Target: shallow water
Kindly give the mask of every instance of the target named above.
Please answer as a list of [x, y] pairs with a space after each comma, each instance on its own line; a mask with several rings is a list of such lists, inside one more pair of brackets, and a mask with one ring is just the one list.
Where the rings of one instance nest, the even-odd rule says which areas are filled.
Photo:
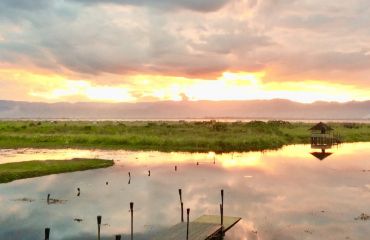
[[[370, 214], [370, 143], [358, 143], [354, 144], [344, 144], [328, 151], [334, 153], [321, 162], [309, 153], [313, 151], [308, 144], [288, 146], [276, 151], [240, 153], [216, 155], [212, 153], [204, 154], [84, 150], [42, 150], [34, 149], [0, 150], [0, 163], [29, 160], [66, 159], [77, 157], [96, 157], [116, 160], [116, 165], [112, 168], [64, 174], [21, 180], [6, 184], [0, 184], [0, 240], [11, 239], [43, 239], [44, 227], [51, 227], [51, 239], [96, 239], [96, 215], [102, 215], [103, 219], [102, 234], [105, 239], [114, 239], [114, 234], [124, 234], [126, 239], [130, 229], [129, 202], [134, 202], [134, 219], [135, 239], [149, 239], [157, 232], [176, 223], [180, 220], [178, 189], [182, 188], [185, 207], [191, 209], [191, 219], [206, 214], [219, 214], [220, 188], [225, 190], [225, 215], [239, 216], [244, 219], [226, 234], [226, 239], [230, 240], [327, 239], [367, 239], [370, 234], [370, 221], [354, 220], [363, 213]], [[66, 201], [56, 204], [47, 204], [46, 198], [48, 193], [54, 198]], [[77, 187], [81, 188], [81, 196], [77, 196]], [[129, 185], [128, 171], [132, 177]], [[83, 219], [79, 223], [73, 219]], [[179, 170], [174, 170], [176, 164]]]

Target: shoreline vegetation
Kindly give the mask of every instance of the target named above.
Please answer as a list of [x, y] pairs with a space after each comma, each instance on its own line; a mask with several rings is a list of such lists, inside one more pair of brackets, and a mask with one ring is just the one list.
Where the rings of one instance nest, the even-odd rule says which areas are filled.
[[67, 160], [57, 160], [35, 161], [31, 161], [19, 162], [0, 164], [0, 183], [8, 183], [16, 180], [28, 178], [38, 177], [55, 174], [74, 172], [102, 168], [106, 168], [114, 165], [114, 160], [90, 159], [75, 159]]
[[[292, 144], [306, 144], [310, 142], [310, 133], [309, 128], [315, 124], [309, 123], [280, 121], [222, 122], [212, 121], [194, 122], [180, 121], [176, 122], [152, 121], [121, 122], [117, 121], [94, 122], [82, 121], [0, 121], [0, 148], [50, 148], [112, 149], [133, 150], [175, 151], [194, 152], [205, 152], [212, 151], [219, 152], [271, 150], [280, 148], [285, 145]], [[329, 124], [341, 138], [341, 142], [363, 142], [370, 141], [370, 124], [362, 123], [338, 123]]]

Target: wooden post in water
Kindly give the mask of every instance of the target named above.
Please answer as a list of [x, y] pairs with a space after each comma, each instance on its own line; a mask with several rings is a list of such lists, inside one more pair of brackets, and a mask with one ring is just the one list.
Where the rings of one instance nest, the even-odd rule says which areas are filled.
[[181, 208], [181, 222], [184, 222], [183, 206], [182, 197], [182, 189], [177, 190], [179, 191], [180, 202]]
[[45, 228], [45, 240], [49, 240], [50, 234], [50, 228]]
[[222, 188], [221, 193], [221, 202], [223, 208], [224, 205], [224, 191]]
[[184, 222], [184, 218], [183, 209], [183, 202], [181, 202], [181, 222]]
[[115, 238], [115, 240], [121, 240], [121, 235], [116, 235]]
[[180, 204], [182, 201], [182, 189], [178, 189], [180, 200]]
[[48, 194], [47, 197], [47, 202], [49, 205], [50, 199], [50, 194]]
[[98, 240], [100, 240], [100, 230], [102, 218], [101, 216], [97, 216], [98, 231]]
[[187, 212], [187, 229], [186, 240], [188, 240], [189, 236], [189, 220], [190, 210], [188, 207]]
[[220, 207], [221, 219], [221, 236], [224, 236], [223, 228], [224, 228], [223, 222], [224, 210], [224, 191], [222, 188], [221, 193], [221, 203]]
[[223, 222], [223, 208], [222, 204], [220, 204], [220, 208], [221, 222], [221, 235], [222, 237], [224, 233], [223, 230], [224, 227]]
[[130, 202], [130, 206], [131, 218], [131, 240], [133, 240], [133, 209], [134, 203], [132, 202]]

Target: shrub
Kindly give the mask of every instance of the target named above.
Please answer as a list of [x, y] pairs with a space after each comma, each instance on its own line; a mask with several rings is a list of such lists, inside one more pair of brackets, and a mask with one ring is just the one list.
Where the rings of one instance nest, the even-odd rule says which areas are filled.
[[357, 129], [361, 126], [359, 124], [353, 123], [343, 123], [343, 127], [345, 128], [352, 129]]
[[226, 131], [227, 129], [227, 125], [226, 123], [216, 122], [211, 125], [211, 129], [215, 131]]

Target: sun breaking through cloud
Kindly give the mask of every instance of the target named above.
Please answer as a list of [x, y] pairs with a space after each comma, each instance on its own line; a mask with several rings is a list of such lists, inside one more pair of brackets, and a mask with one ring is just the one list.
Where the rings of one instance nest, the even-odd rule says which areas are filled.
[[34, 81], [39, 78], [31, 74], [32, 85], [38, 87], [28, 92], [28, 96], [45, 101], [54, 102], [66, 100], [75, 101], [129, 102], [152, 101], [159, 101], [170, 100], [175, 101], [188, 100], [192, 101], [205, 100], [212, 100], [216, 101], [227, 100], [280, 99], [287, 99], [304, 103], [309, 103], [320, 100], [344, 102], [352, 100], [366, 100], [370, 93], [370, 91], [365, 89], [361, 89], [341, 84], [325, 83], [327, 82], [310, 80], [298, 82], [286, 82], [284, 83], [264, 81], [265, 72], [224, 72], [221, 76], [215, 79], [192, 79], [181, 77], [142, 75], [136, 75], [130, 76], [125, 80], [130, 84], [124, 84], [102, 85], [83, 80], [72, 80], [55, 77], [53, 79], [54, 84], [49, 86], [40, 75], [41, 82]]
[[2, 99], [33, 101], [82, 101], [127, 102], [170, 100], [238, 100], [283, 98], [301, 102], [370, 100], [370, 53], [368, 24], [370, 20], [370, 3], [365, 0], [346, 1], [244, 0], [209, 0], [203, 1], [183, 0], [133, 1], [41, 0], [37, 2], [5, 0], [0, 2], [0, 93]]

